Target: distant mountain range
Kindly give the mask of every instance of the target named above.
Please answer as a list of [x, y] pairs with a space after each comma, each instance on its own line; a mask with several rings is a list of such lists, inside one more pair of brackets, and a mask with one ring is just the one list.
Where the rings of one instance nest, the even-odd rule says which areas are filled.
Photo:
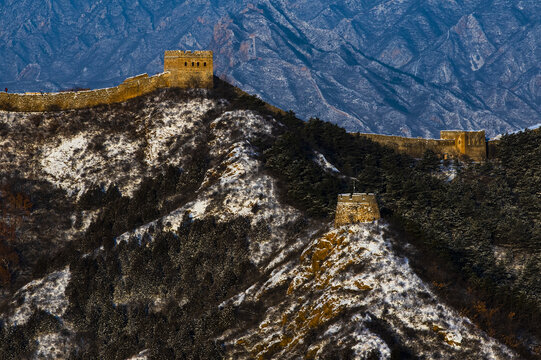
[[302, 118], [318, 117], [338, 124], [349, 130], [415, 136], [437, 136], [440, 129], [486, 129], [489, 136], [541, 123], [541, 3], [537, 0], [455, 0], [347, 1], [343, 0], [255, 1], [192, 0], [171, 2], [139, 0], [131, 1], [46, 0], [39, 2], [24, 0], [2, 0], [0, 6], [0, 88], [8, 87], [10, 91], [47, 91], [77, 87], [94, 88], [115, 85], [127, 77], [143, 72], [156, 73], [161, 71], [164, 49], [211, 49], [215, 51], [217, 75], [279, 107], [293, 110]]

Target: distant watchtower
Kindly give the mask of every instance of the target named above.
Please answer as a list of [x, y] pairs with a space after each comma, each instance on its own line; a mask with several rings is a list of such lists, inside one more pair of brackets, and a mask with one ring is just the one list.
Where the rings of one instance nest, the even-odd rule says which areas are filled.
[[347, 224], [371, 222], [380, 218], [380, 213], [375, 194], [369, 193], [371, 194], [361, 193], [352, 193], [350, 194], [342, 194], [338, 195], [338, 201], [335, 216], [335, 227], [338, 227]]
[[455, 147], [459, 154], [464, 155], [476, 161], [484, 161], [487, 157], [487, 147], [485, 135], [485, 131], [473, 131], [451, 130], [440, 131], [440, 139], [445, 140], [455, 140]]
[[169, 86], [173, 87], [192, 88], [213, 88], [213, 51], [193, 51], [167, 50], [164, 56], [164, 72], [169, 72]]

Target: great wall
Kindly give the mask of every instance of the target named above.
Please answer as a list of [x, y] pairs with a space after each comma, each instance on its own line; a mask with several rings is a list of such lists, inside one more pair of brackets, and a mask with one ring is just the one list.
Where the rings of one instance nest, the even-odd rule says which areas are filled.
[[[0, 109], [9, 111], [36, 112], [87, 108], [106, 104], [119, 103], [152, 92], [157, 89], [173, 87], [188, 88], [213, 88], [213, 51], [192, 51], [170, 50], [164, 52], [164, 72], [151, 76], [144, 74], [128, 78], [122, 83], [115, 87], [91, 90], [50, 93], [27, 93], [23, 94], [0, 92]], [[440, 132], [440, 139], [426, 139], [362, 133], [356, 134], [392, 148], [399, 152], [405, 153], [413, 157], [420, 158], [429, 150], [444, 158], [469, 158], [475, 161], [484, 161], [494, 153], [497, 142], [486, 141], [484, 131], [453, 131], [445, 130]]]
[[[485, 137], [485, 131], [444, 130], [440, 132], [440, 139], [409, 138], [405, 137], [362, 133], [355, 134], [391, 148], [398, 152], [407, 154], [415, 158], [422, 158], [427, 151], [432, 151], [444, 159], [468, 158], [474, 161], [484, 161], [493, 155], [497, 141], [487, 141]], [[379, 208], [375, 194], [353, 193], [338, 195], [334, 227], [356, 223], [371, 222], [380, 218]]]
[[187, 88], [191, 87], [208, 88], [213, 88], [213, 51], [185, 51], [173, 50], [164, 52], [164, 72], [151, 76], [144, 74], [129, 78], [116, 87], [82, 91], [70, 91], [54, 93], [30, 93], [18, 94], [4, 92], [0, 93], [0, 109], [25, 112], [38, 112], [52, 110], [64, 110], [86, 108], [106, 104], [119, 103], [151, 92], [159, 88], [176, 87]]
[[[422, 158], [427, 151], [432, 151], [444, 159], [451, 159], [468, 158], [474, 161], [482, 162], [494, 155], [498, 141], [487, 141], [485, 137], [485, 131], [442, 130], [440, 134], [440, 139], [409, 138], [405, 137], [362, 133], [355, 134], [391, 148], [398, 152], [407, 154], [415, 158]], [[376, 194], [352, 193], [338, 195], [337, 205], [335, 213], [335, 227], [355, 223], [372, 222], [380, 218]]]
[[[0, 109], [11, 111], [34, 112], [87, 108], [99, 105], [118, 103], [152, 92], [157, 89], [173, 87], [188, 88], [213, 88], [213, 51], [189, 51], [171, 50], [164, 53], [164, 72], [151, 76], [144, 74], [128, 78], [122, 83], [115, 87], [92, 90], [59, 92], [55, 93], [26, 93], [22, 94], [0, 93]], [[427, 151], [432, 151], [444, 159], [457, 158], [469, 158], [475, 161], [484, 161], [495, 153], [498, 141], [487, 141], [483, 131], [442, 130], [439, 139], [412, 138], [377, 134], [359, 133], [355, 134], [416, 158], [422, 158]], [[380, 218], [376, 195], [361, 193], [339, 194], [335, 216], [335, 227], [354, 223], [375, 221]]]
[[496, 144], [485, 139], [485, 131], [444, 130], [440, 132], [440, 139], [409, 138], [405, 137], [374, 134], [358, 133], [357, 135], [367, 138], [373, 141], [394, 149], [398, 152], [404, 153], [416, 158], [422, 158], [426, 151], [432, 151], [444, 159], [457, 158], [469, 158], [475, 161], [484, 161], [493, 154], [492, 146]]

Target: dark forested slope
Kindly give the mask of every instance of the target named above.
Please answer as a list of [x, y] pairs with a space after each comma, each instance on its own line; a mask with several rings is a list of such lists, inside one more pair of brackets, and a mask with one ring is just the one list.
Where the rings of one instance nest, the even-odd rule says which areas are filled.
[[[448, 303], [488, 333], [526, 357], [535, 357], [535, 340], [540, 338], [541, 285], [539, 281], [541, 238], [541, 131], [527, 131], [502, 137], [496, 158], [486, 163], [440, 162], [432, 152], [419, 161], [353, 135], [335, 125], [314, 119], [304, 123], [292, 114], [277, 111], [258, 99], [241, 93], [218, 79], [216, 88], [207, 93], [166, 89], [129, 102], [94, 109], [29, 115], [3, 113], [2, 131], [8, 140], [2, 144], [21, 159], [2, 155], [2, 179], [14, 193], [26, 194], [32, 204], [15, 241], [3, 241], [4, 270], [10, 273], [3, 285], [0, 358], [19, 359], [41, 351], [74, 358], [126, 358], [140, 352], [148, 358], [217, 358], [239, 353], [248, 359], [253, 353], [241, 351], [242, 341], [224, 341], [259, 326], [268, 310], [287, 298], [294, 281], [277, 282], [276, 276], [301, 262], [309, 242], [327, 232], [334, 213], [337, 193], [350, 191], [354, 180], [357, 190], [377, 193], [386, 230], [381, 235], [409, 258], [414, 269]], [[386, 344], [371, 354], [388, 354], [398, 358], [423, 354], [468, 358], [480, 351], [473, 342], [456, 343], [440, 333], [439, 327], [400, 336], [391, 316], [377, 319], [369, 307], [360, 306], [335, 315], [327, 324], [320, 319], [289, 357], [309, 353], [307, 346], [323, 338], [329, 326], [359, 313], [372, 318], [368, 328]], [[349, 357], [356, 340], [345, 338], [345, 348], [323, 346], [319, 356]], [[291, 345], [286, 338], [257, 350], [270, 357]], [[260, 300], [244, 300], [244, 291], [271, 283]], [[35, 236], [45, 215], [55, 227], [43, 237]], [[71, 165], [57, 179], [50, 169], [50, 163]], [[362, 274], [364, 267], [359, 264], [346, 268], [349, 273]], [[36, 288], [48, 290], [45, 300], [31, 294]], [[426, 348], [427, 340], [443, 342], [440, 349]], [[336, 171], [317, 162], [320, 154]], [[34, 277], [30, 287], [14, 292]], [[20, 161], [18, 173], [13, 172], [13, 161]], [[432, 296], [423, 291], [419, 304]]]
[[[419, 270], [436, 282], [450, 301], [465, 307], [463, 311], [483, 322], [488, 332], [508, 337], [510, 345], [528, 341], [522, 338], [521, 326], [540, 334], [539, 321], [541, 317], [541, 283], [537, 275], [541, 268], [541, 130], [530, 130], [501, 137], [496, 158], [484, 163], [449, 161], [442, 164], [433, 153], [426, 153], [424, 158], [417, 161], [364, 139], [353, 136], [333, 125], [314, 119], [304, 125], [290, 117], [283, 121], [290, 124], [287, 132], [281, 135], [264, 154], [267, 167], [281, 179], [286, 199], [313, 215], [332, 216], [336, 200], [336, 192], [350, 187], [354, 178], [358, 190], [378, 193], [382, 214], [406, 240], [413, 242], [420, 249], [417, 253]], [[341, 172], [345, 177], [319, 170], [312, 160], [314, 150], [323, 153]], [[452, 180], [441, 176], [442, 170], [452, 168], [457, 174]], [[468, 289], [461, 291], [451, 285], [457, 282]], [[440, 266], [451, 273], [442, 276]]]

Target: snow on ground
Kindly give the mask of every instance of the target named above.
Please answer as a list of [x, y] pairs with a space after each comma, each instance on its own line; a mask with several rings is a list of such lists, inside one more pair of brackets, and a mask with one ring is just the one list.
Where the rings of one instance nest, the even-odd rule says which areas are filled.
[[[61, 271], [54, 272], [41, 279], [32, 281], [16, 292], [15, 299], [23, 298], [23, 303], [15, 309], [14, 313], [8, 318], [8, 323], [12, 326], [25, 324], [33, 313], [35, 308], [45, 311], [50, 314], [57, 317], [62, 317], [68, 306], [68, 300], [65, 295], [65, 289], [69, 282], [71, 275], [68, 267]], [[17, 300], [13, 300], [12, 305], [17, 306]]]
[[[383, 335], [374, 328], [373, 323], [385, 324], [400, 340], [403, 344], [417, 355], [426, 358], [469, 358], [473, 354], [479, 358], [502, 359], [513, 358], [513, 353], [477, 328], [467, 319], [439, 301], [429, 287], [414, 273], [406, 259], [395, 255], [382, 225], [361, 224], [344, 227], [330, 231], [312, 240], [303, 252], [296, 264], [288, 263], [272, 272], [268, 280], [232, 298], [230, 302], [257, 302], [265, 299], [265, 294], [280, 284], [289, 284], [286, 298], [277, 304], [268, 307], [264, 317], [256, 327], [232, 338], [224, 336], [231, 358], [256, 358], [260, 357], [295, 358], [305, 355], [317, 358], [326, 356], [329, 346], [354, 349], [356, 359], [361, 359], [373, 353], [379, 353], [380, 358], [389, 358], [391, 344], [387, 344]], [[310, 348], [306, 348], [304, 343], [310, 335]], [[313, 335], [315, 329], [319, 335]]]
[[148, 356], [147, 356], [149, 352], [148, 350], [143, 350], [138, 354], [125, 360], [147, 360], [148, 358]]
[[[205, 211], [210, 202], [210, 200], [208, 199], [201, 199], [191, 203], [189, 207], [191, 212], [192, 218], [201, 218], [205, 215]], [[175, 227], [178, 227], [178, 223], [177, 226]]]
[[234, 111], [225, 113], [210, 124], [212, 139], [209, 143], [211, 162], [215, 164], [207, 172], [195, 199], [161, 218], [117, 237], [116, 241], [127, 241], [131, 235], [141, 239], [151, 226], [156, 227], [159, 222], [168, 230], [176, 230], [182, 222], [183, 216], [188, 211], [193, 218], [202, 218], [208, 216], [214, 216], [223, 221], [239, 216], [250, 216], [252, 227], [262, 223], [269, 225], [269, 236], [250, 242], [251, 260], [257, 265], [261, 265], [275, 252], [281, 250], [285, 251], [286, 239], [284, 227], [299, 218], [300, 214], [297, 210], [282, 204], [278, 201], [277, 187], [273, 178], [262, 173], [262, 165], [251, 142], [255, 137], [264, 134], [270, 134], [277, 123], [272, 119], [266, 119], [251, 111]]
[[229, 145], [232, 139], [252, 141], [258, 135], [265, 134], [270, 135], [274, 127], [279, 125], [273, 118], [264, 118], [253, 111], [245, 110], [237, 110], [224, 113], [223, 115], [213, 121], [210, 126], [216, 136], [212, 144], [211, 155], [222, 155], [228, 143]]
[[[148, 142], [145, 155], [145, 160], [148, 165], [154, 166], [163, 165], [159, 160], [159, 155], [167, 155], [169, 148], [168, 141], [180, 134], [187, 133], [194, 128], [195, 119], [200, 120], [206, 112], [216, 106], [215, 102], [208, 99], [201, 98], [192, 100], [186, 103], [180, 104], [176, 106], [163, 109], [159, 118], [154, 120], [152, 112], [148, 115], [154, 125], [146, 134], [146, 139]], [[167, 164], [174, 164], [175, 159], [167, 158], [166, 160]]]
[[448, 166], [444, 166], [443, 161], [440, 165], [439, 174], [438, 172], [439, 177], [446, 181], [446, 182], [450, 182], [456, 178], [458, 172], [457, 171], [456, 163], [454, 161], [450, 162]]
[[[357, 357], [361, 357], [365, 354], [369, 354], [375, 350], [379, 352], [381, 359], [391, 359], [391, 350], [386, 342], [376, 334], [373, 333], [364, 326], [365, 322], [371, 320], [369, 316], [356, 315], [352, 317], [351, 321], [355, 324], [352, 336], [354, 344], [352, 349]], [[317, 347], [313, 347], [313, 351], [317, 352], [319, 349]]]
[[[274, 179], [262, 172], [262, 166], [252, 142], [256, 136], [270, 134], [278, 124], [251, 111], [234, 111], [225, 113], [210, 123], [209, 152], [212, 164], [192, 201], [159, 219], [118, 237], [116, 241], [125, 241], [134, 236], [140, 239], [159, 223], [171, 231], [179, 227], [186, 211], [193, 218], [212, 216], [224, 221], [240, 215], [250, 216], [252, 227], [263, 223], [269, 233], [250, 240], [251, 261], [269, 276], [220, 305], [265, 301], [266, 294], [281, 286], [288, 286], [287, 295], [268, 307], [263, 318], [255, 328], [240, 334], [231, 331], [223, 335], [230, 358], [253, 358], [269, 356], [280, 358], [295, 358], [307, 355], [317, 358], [327, 356], [328, 346], [352, 348], [358, 359], [378, 351], [381, 358], [390, 358], [391, 346], [371, 324], [383, 324], [417, 355], [429, 358], [466, 358], [471, 352], [483, 358], [509, 359], [514, 355], [478, 329], [465, 318], [441, 303], [427, 285], [413, 273], [406, 259], [394, 255], [383, 227], [377, 225], [356, 225], [333, 230], [317, 236], [313, 233], [288, 241], [286, 227], [300, 218], [301, 214], [278, 200], [278, 191]], [[151, 168], [162, 164], [164, 155], [168, 164], [179, 165], [181, 157], [167, 156], [173, 139], [182, 134], [197, 132], [196, 123], [216, 103], [198, 99], [185, 104], [163, 105], [156, 114], [149, 110], [147, 115], [151, 121], [140, 144], [121, 134], [108, 134], [104, 144], [106, 157], [88, 150], [93, 133], [85, 132], [44, 146], [40, 161], [50, 181], [74, 194], [105, 179], [117, 183], [123, 192], [131, 193], [143, 174], [140, 169], [132, 169], [126, 178], [115, 178], [114, 174], [126, 174], [117, 168], [129, 163], [139, 147], [144, 146], [144, 161]], [[11, 325], [25, 324], [35, 307], [59, 317], [63, 316], [68, 304], [64, 292], [70, 277], [69, 269], [65, 269], [30, 283], [18, 292], [16, 297], [25, 299], [8, 320]], [[41, 334], [38, 338], [38, 354], [53, 354], [66, 340], [59, 334]], [[316, 152], [314, 160], [328, 172], [340, 172], [321, 154]], [[290, 254], [303, 251], [300, 258], [291, 259]], [[146, 359], [144, 351], [131, 359]], [[190, 146], [192, 140], [188, 139], [184, 146]]]
[[326, 159], [324, 155], [318, 152], [315, 152], [315, 156], [314, 161], [326, 171], [330, 173], [340, 173], [340, 171]]
[[89, 134], [83, 133], [75, 137], [60, 139], [60, 145], [56, 146], [52, 145], [45, 147], [41, 161], [42, 168], [48, 176], [48, 180], [60, 187], [68, 191], [69, 195], [77, 194], [80, 188], [75, 186], [77, 183], [76, 179], [79, 179], [88, 172], [94, 170], [103, 160], [90, 151], [87, 151]]
[[34, 355], [34, 359], [67, 359], [71, 350], [73, 347], [73, 339], [70, 338], [57, 333], [50, 333], [46, 334], [41, 334], [37, 336], [36, 341], [37, 345], [37, 349]]
[[[526, 130], [535, 130], [541, 128], [541, 123], [535, 125], [533, 125], [526, 128], [522, 130], [517, 130], [509, 133], [509, 134], [513, 134]], [[499, 134], [497, 135], [490, 140], [500, 140], [504, 134]]]
[[[107, 187], [111, 184], [116, 184], [124, 195], [132, 195], [145, 175], [152, 172], [154, 168], [169, 165], [179, 166], [183, 156], [170, 156], [169, 150], [175, 145], [175, 141], [186, 140], [182, 142], [182, 150], [193, 146], [193, 138], [196, 132], [195, 127], [200, 126], [205, 113], [217, 106], [217, 102], [203, 98], [197, 98], [181, 103], [162, 102], [146, 109], [140, 117], [132, 120], [139, 128], [140, 135], [136, 138], [128, 134], [103, 132], [100, 128], [86, 129], [71, 137], [57, 138], [43, 144], [39, 162], [46, 179], [66, 191], [71, 195], [79, 195], [91, 186], [104, 183]], [[103, 136], [102, 150], [97, 150], [91, 145], [95, 136]], [[137, 166], [136, 158], [138, 152], [142, 152], [148, 169]], [[100, 121], [110, 121], [106, 117]], [[191, 140], [184, 139], [189, 136]]]

